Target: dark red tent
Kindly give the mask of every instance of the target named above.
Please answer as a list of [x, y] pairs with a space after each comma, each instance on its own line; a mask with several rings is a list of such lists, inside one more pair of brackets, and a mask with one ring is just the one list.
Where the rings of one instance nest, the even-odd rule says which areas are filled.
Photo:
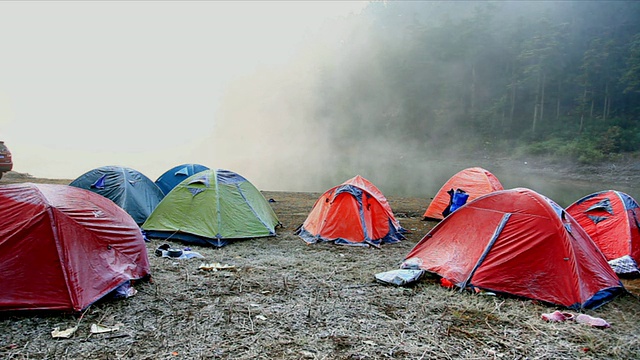
[[608, 302], [623, 289], [622, 284], [594, 243], [576, 221], [553, 201], [529, 189], [519, 188], [493, 192], [468, 203], [447, 217], [429, 232], [412, 250], [406, 257], [404, 266], [414, 266], [439, 275], [461, 288], [474, 288], [509, 294], [573, 308], [594, 308]]
[[51, 310], [80, 311], [128, 281], [145, 277], [150, 273], [145, 243], [141, 231], [131, 216], [109, 199], [86, 190], [64, 185], [35, 184], [26, 183], [0, 186], [0, 216], [2, 223], [0, 230], [0, 276], [3, 285], [0, 294], [0, 310]]

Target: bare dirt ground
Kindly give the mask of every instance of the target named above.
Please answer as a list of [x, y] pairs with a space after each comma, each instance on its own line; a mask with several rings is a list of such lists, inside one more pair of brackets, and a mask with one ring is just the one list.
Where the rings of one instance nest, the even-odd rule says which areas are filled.
[[[106, 299], [91, 306], [81, 314], [0, 314], [0, 359], [404, 359], [636, 359], [640, 357], [640, 305], [637, 282], [625, 281], [631, 291], [598, 309], [584, 312], [608, 321], [612, 328], [598, 329], [572, 322], [546, 323], [540, 315], [560, 309], [528, 300], [479, 295], [445, 289], [428, 278], [411, 287], [395, 287], [376, 283], [374, 274], [396, 268], [411, 249], [436, 223], [421, 220], [429, 199], [389, 197], [389, 201], [402, 226], [412, 231], [404, 241], [377, 249], [344, 247], [330, 244], [308, 245], [292, 233], [304, 220], [320, 193], [265, 192], [265, 197], [274, 199], [272, 206], [285, 227], [279, 228], [277, 237], [238, 241], [220, 249], [190, 246], [207, 258], [183, 260], [156, 257], [153, 250], [164, 242], [153, 240], [147, 244], [152, 270], [152, 281], [135, 284], [137, 295], [123, 300]], [[23, 181], [68, 184], [70, 180], [40, 179], [16, 175], [3, 178], [0, 184]], [[78, 325], [78, 330], [70, 339], [53, 339], [50, 332], [56, 327], [66, 329]], [[234, 266], [233, 270], [205, 271], [198, 269], [202, 262], [217, 262]], [[116, 332], [91, 335], [91, 324], [120, 327]], [[185, 245], [167, 242], [177, 247]]]

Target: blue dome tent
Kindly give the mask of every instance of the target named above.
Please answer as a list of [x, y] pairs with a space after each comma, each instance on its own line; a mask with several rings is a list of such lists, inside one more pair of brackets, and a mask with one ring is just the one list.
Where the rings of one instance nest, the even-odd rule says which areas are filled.
[[209, 170], [209, 168], [203, 165], [197, 164], [183, 164], [174, 167], [168, 170], [159, 177], [155, 182], [156, 184], [165, 195], [169, 193], [174, 187], [187, 178], [193, 175], [202, 171]]

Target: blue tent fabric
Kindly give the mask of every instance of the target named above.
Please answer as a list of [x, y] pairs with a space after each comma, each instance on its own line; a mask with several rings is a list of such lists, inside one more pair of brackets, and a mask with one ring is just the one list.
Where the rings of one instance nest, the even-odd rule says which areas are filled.
[[129, 168], [117, 166], [105, 166], [88, 171], [73, 181], [68, 185], [88, 190], [101, 195], [111, 200], [128, 213], [134, 219], [137, 224], [142, 224], [156, 207], [162, 199], [164, 195], [160, 189], [154, 182], [144, 175], [136, 170]]
[[203, 165], [190, 163], [191, 164], [182, 164], [174, 167], [168, 170], [159, 177], [155, 182], [160, 189], [164, 195], [168, 194], [174, 187], [187, 178], [202, 171], [209, 170], [209, 168]]

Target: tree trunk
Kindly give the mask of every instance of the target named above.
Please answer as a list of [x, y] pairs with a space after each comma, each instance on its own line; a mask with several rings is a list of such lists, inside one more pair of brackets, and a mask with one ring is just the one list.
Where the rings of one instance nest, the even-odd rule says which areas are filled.
[[585, 84], [582, 101], [580, 106], [580, 110], [581, 114], [580, 119], [579, 133], [581, 134], [583, 132], [584, 126], [584, 117], [586, 101], [587, 93], [587, 88]]
[[539, 107], [540, 105], [540, 110], [539, 119], [541, 123], [543, 120], [544, 107], [545, 97], [545, 89], [546, 77], [546, 73], [543, 72], [541, 86], [541, 93]]
[[560, 117], [561, 99], [561, 83], [562, 82], [558, 81], [557, 102], [556, 100], [556, 118], [555, 116], [556, 121], [558, 121]]
[[608, 112], [609, 100], [608, 85], [608, 81], [605, 85], [604, 103], [603, 108], [603, 121], [605, 121], [606, 123]]
[[475, 119], [476, 109], [476, 75], [475, 64], [472, 64], [471, 72], [471, 76], [472, 78], [470, 92], [471, 92], [470, 97], [470, 103], [471, 115], [472, 119]]
[[535, 134], [536, 129], [536, 125], [538, 114], [538, 110], [539, 106], [537, 102], [536, 103], [534, 106], [534, 112], [532, 126], [532, 134]]
[[510, 100], [509, 122], [509, 128], [511, 128], [513, 121], [515, 111], [516, 95], [516, 87], [517, 87], [516, 83], [515, 78], [513, 78], [511, 83]]
[[534, 135], [536, 131], [536, 125], [538, 118], [538, 112], [540, 108], [541, 89], [542, 79], [542, 73], [543, 72], [539, 71], [538, 75], [538, 80], [536, 88], [536, 92], [534, 104], [534, 111], [532, 125], [532, 135]]

